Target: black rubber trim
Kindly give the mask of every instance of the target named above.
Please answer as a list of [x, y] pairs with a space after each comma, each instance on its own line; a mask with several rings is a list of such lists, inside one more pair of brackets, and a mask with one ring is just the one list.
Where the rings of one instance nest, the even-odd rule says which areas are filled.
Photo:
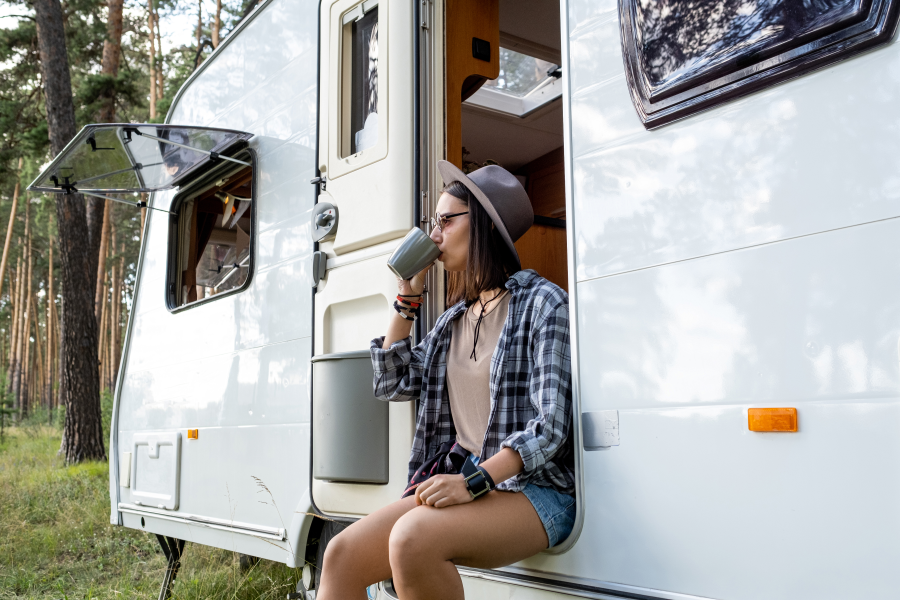
[[534, 224], [552, 227], [566, 229], [566, 222], [564, 219], [560, 219], [543, 216], [535, 215], [534, 218]]

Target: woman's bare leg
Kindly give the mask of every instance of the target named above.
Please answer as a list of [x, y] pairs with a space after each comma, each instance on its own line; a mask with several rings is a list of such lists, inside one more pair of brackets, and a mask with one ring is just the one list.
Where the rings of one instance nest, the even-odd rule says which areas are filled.
[[391, 578], [391, 568], [389, 560], [389, 540], [392, 529], [399, 518], [416, 506], [414, 497], [408, 497], [393, 503], [373, 513], [354, 523], [331, 540], [326, 549], [323, 568], [320, 578], [317, 600], [362, 600], [366, 598], [365, 589], [371, 584]]
[[455, 565], [490, 568], [508, 565], [536, 554], [548, 546], [548, 538], [540, 519], [529, 500], [521, 493], [492, 491], [485, 497], [469, 503], [443, 508], [419, 506], [399, 517], [391, 532], [389, 544], [390, 564], [394, 585], [404, 600], [460, 600], [464, 598], [462, 583]]

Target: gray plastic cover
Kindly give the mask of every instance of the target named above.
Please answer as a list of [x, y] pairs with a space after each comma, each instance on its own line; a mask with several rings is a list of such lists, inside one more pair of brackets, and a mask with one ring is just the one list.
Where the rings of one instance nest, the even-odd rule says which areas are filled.
[[353, 483], [387, 484], [389, 480], [389, 403], [375, 398], [372, 387], [373, 371], [369, 350], [313, 357], [313, 477], [320, 480]]

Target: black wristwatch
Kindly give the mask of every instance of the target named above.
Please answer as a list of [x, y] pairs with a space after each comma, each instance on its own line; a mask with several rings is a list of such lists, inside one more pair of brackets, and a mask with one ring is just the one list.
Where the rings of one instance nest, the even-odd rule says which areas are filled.
[[467, 489], [474, 500], [477, 499], [496, 487], [491, 477], [483, 467], [474, 465], [468, 457], [460, 471], [464, 478]]

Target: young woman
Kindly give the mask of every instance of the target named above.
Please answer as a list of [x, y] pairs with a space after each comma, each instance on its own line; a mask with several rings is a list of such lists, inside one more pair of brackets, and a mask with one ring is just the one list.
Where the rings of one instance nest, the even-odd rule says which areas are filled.
[[514, 243], [533, 223], [533, 212], [527, 194], [515, 177], [503, 168], [489, 165], [468, 175], [443, 160], [438, 165], [445, 184], [432, 225], [431, 237], [443, 253], [438, 257], [457, 285], [451, 285], [451, 306], [421, 343], [412, 348], [410, 330], [423, 294], [425, 270], [410, 280], [399, 282], [399, 297], [386, 336], [372, 341], [376, 395], [385, 400], [421, 400], [410, 463], [410, 486], [402, 499], [358, 521], [336, 536], [327, 547], [317, 600], [364, 600], [366, 587], [390, 577], [402, 600], [463, 599], [463, 586], [455, 565], [492, 569], [522, 560], [564, 540], [572, 530], [575, 511], [573, 457], [569, 434], [572, 415], [567, 293], [530, 270], [522, 272]]

